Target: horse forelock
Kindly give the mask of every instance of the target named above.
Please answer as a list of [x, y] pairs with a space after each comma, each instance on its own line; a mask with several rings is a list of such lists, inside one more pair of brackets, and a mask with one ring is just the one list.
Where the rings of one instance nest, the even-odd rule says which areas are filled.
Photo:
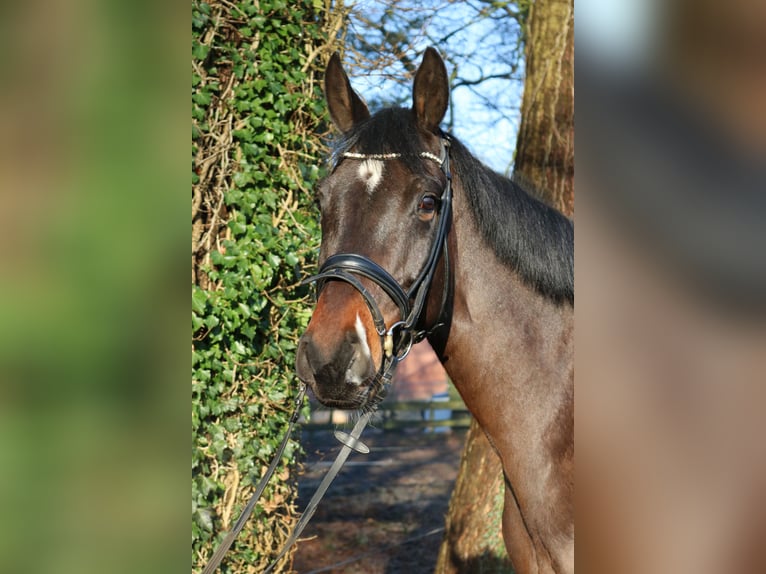
[[343, 154], [347, 152], [374, 155], [396, 154], [409, 170], [415, 173], [424, 172], [423, 159], [420, 154], [427, 150], [424, 145], [412, 110], [403, 108], [384, 108], [334, 140], [331, 145], [331, 169], [335, 168], [343, 159]]

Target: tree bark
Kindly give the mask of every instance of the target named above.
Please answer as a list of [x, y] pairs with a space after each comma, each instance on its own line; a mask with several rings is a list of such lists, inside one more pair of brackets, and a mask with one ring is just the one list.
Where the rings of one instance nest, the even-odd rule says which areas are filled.
[[466, 573], [499, 574], [513, 571], [505, 550], [501, 529], [501, 522], [504, 492], [502, 469], [499, 459], [489, 443], [483, 431], [474, 419], [468, 432], [456, 484], [451, 497], [445, 528], [445, 536], [441, 546], [435, 572], [439, 574], [461, 574]]
[[574, 11], [573, 0], [539, 0], [531, 5], [526, 50], [526, 78], [521, 110], [521, 122], [517, 142], [514, 174], [523, 182], [527, 182], [544, 201], [570, 216], [574, 214]]
[[[532, 192], [567, 215], [572, 216], [574, 211], [574, 0], [538, 0], [532, 3], [527, 24], [526, 75], [515, 163], [515, 177]], [[451, 498], [445, 534], [435, 572], [439, 574], [499, 573], [513, 571], [502, 542], [500, 517], [502, 513], [504, 487], [500, 462], [483, 433], [474, 420], [468, 434], [456, 485]]]

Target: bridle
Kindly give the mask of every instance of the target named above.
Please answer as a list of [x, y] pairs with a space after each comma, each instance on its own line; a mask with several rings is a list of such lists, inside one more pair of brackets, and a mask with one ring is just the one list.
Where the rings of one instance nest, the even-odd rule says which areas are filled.
[[[372, 316], [384, 356], [375, 379], [382, 385], [391, 381], [397, 364], [407, 356], [413, 344], [422, 340], [440, 325], [439, 321], [444, 314], [449, 294], [449, 262], [447, 238], [451, 216], [452, 193], [449, 148], [451, 143], [445, 135], [440, 140], [440, 157], [428, 152], [420, 152], [420, 157], [436, 162], [445, 176], [446, 182], [439, 204], [437, 230], [427, 260], [412, 284], [405, 290], [391, 274], [369, 258], [355, 253], [340, 253], [328, 257], [317, 274], [304, 280], [304, 284], [316, 282], [318, 296], [329, 281], [342, 281], [354, 287], [362, 296]], [[436, 324], [427, 329], [423, 329], [425, 304], [439, 259], [442, 253], [446, 272], [441, 307]], [[400, 319], [389, 326], [385, 325], [385, 320], [376, 301], [359, 277], [366, 278], [379, 287], [398, 307]], [[378, 154], [365, 154], [345, 152], [341, 158], [368, 160], [384, 160], [400, 158], [401, 154], [396, 153]]]
[[[371, 313], [384, 353], [380, 368], [375, 377], [375, 384], [385, 385], [390, 383], [398, 363], [407, 356], [413, 344], [419, 342], [441, 325], [449, 295], [450, 276], [447, 246], [452, 196], [449, 160], [449, 139], [444, 135], [440, 142], [440, 157], [428, 152], [421, 152], [420, 157], [436, 162], [446, 177], [445, 189], [440, 199], [436, 235], [425, 264], [411, 286], [406, 290], [383, 268], [367, 257], [351, 253], [337, 254], [327, 258], [317, 274], [305, 280], [303, 284], [317, 282], [317, 297], [328, 281], [342, 281], [351, 285], [361, 294]], [[334, 435], [343, 445], [335, 460], [323, 479], [278, 555], [263, 573], [269, 574], [298, 538], [313, 515], [319, 502], [352, 451], [368, 453], [370, 449], [359, 440], [362, 432], [372, 416], [375, 404], [366, 407], [350, 434], [337, 430]], [[220, 564], [224, 556], [245, 524], [280, 461], [295, 424], [299, 418], [306, 390], [305, 384], [295, 399], [295, 407], [286, 432], [269, 466], [234, 526], [225, 536], [203, 570], [203, 574], [212, 574]], [[441, 253], [444, 255], [445, 277], [441, 306], [436, 324], [423, 330], [425, 303]], [[399, 309], [400, 320], [387, 327], [377, 302], [357, 276], [365, 278], [377, 285], [393, 300]], [[400, 158], [402, 154], [362, 154], [347, 152], [342, 157], [352, 159], [370, 159], [383, 160]]]

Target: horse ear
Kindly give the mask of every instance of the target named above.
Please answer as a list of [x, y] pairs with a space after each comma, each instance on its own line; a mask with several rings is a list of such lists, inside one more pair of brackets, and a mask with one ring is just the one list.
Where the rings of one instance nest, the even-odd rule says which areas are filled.
[[420, 125], [428, 131], [436, 133], [447, 109], [449, 94], [449, 86], [446, 68], [442, 59], [436, 49], [429, 47], [425, 52], [422, 62], [415, 76], [413, 88], [413, 108]]
[[357, 123], [369, 117], [370, 114], [368, 108], [352, 88], [349, 80], [342, 67], [340, 55], [336, 52], [331, 57], [328, 63], [325, 74], [325, 95], [332, 120], [341, 132], [347, 132]]

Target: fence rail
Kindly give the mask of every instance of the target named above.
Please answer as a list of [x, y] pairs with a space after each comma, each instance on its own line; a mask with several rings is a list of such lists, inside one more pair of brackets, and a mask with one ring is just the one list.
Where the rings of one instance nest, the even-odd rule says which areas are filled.
[[[371, 424], [376, 428], [386, 430], [401, 430], [413, 428], [431, 429], [442, 428], [467, 428], [470, 424], [471, 416], [461, 399], [451, 399], [449, 400], [411, 401], [385, 401], [378, 407], [378, 411]], [[301, 426], [304, 431], [315, 431], [333, 429], [339, 425], [338, 420], [349, 416], [346, 411], [331, 410], [321, 412], [322, 417], [312, 417], [312, 421], [304, 422]]]

